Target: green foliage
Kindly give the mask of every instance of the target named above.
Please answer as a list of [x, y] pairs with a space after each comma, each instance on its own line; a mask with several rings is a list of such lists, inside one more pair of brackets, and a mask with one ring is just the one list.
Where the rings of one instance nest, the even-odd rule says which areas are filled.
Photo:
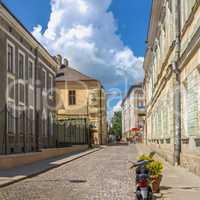
[[149, 156], [150, 155], [144, 154], [140, 156], [139, 159], [140, 160], [148, 160], [149, 161], [153, 159]]
[[163, 173], [163, 168], [164, 168], [162, 163], [159, 161], [155, 161], [154, 159], [154, 161], [150, 163], [147, 165], [147, 169], [149, 170], [151, 176], [156, 176], [161, 175], [162, 171]]
[[111, 133], [112, 134], [117, 136], [121, 136], [122, 134], [122, 112], [120, 111], [116, 112], [115, 112], [111, 122], [112, 122], [112, 126], [110, 131]]
[[162, 163], [160, 161], [153, 159], [150, 155], [144, 154], [140, 156], [139, 159], [140, 160], [148, 160], [153, 162], [150, 162], [150, 163], [146, 165], [147, 170], [148, 169], [151, 176], [157, 176], [161, 175], [161, 172], [162, 174], [164, 168]]

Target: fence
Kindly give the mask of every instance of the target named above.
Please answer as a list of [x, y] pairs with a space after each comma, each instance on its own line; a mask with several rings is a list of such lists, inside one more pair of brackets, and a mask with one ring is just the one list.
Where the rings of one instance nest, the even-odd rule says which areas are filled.
[[77, 145], [85, 144], [89, 144], [90, 140], [89, 133], [89, 127], [86, 119], [69, 119], [65, 120], [57, 120], [53, 123], [55, 123], [57, 139], [57, 142], [59, 146]]
[[26, 110], [21, 108], [15, 109], [14, 107], [6, 105], [4, 109], [0, 112], [0, 144], [0, 154], [8, 154], [26, 152], [36, 151], [36, 143], [35, 124], [35, 120], [33, 110]]
[[27, 109], [26, 110], [24, 106], [23, 109], [17, 109], [13, 106], [6, 105], [5, 108], [0, 111], [0, 154], [4, 154], [23, 153], [37, 151], [41, 148], [60, 147], [75, 145], [90, 144], [89, 127], [86, 119], [73, 119], [60, 121], [60, 120], [53, 119], [51, 124], [51, 119], [47, 118], [45, 123], [44, 123], [41, 115], [37, 112], [35, 114], [34, 110]]

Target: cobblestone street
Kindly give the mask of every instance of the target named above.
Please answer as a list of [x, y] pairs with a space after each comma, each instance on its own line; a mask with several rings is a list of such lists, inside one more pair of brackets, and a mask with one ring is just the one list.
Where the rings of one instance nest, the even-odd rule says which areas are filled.
[[87, 156], [40, 175], [36, 177], [19, 182], [4, 188], [0, 189], [0, 199], [3, 200], [65, 200], [67, 199], [72, 200], [130, 200], [134, 199], [134, 184], [133, 175], [129, 168], [130, 165], [127, 161], [136, 159], [136, 148], [131, 145], [127, 146], [115, 146], [109, 147]]

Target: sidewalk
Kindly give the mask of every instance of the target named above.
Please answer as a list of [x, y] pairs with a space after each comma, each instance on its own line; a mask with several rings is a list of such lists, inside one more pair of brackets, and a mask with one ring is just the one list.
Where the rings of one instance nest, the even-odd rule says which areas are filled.
[[[156, 195], [158, 199], [167, 200], [189, 200], [187, 199], [195, 200], [199, 200], [200, 198], [200, 177], [197, 176], [191, 173], [186, 169], [179, 167], [175, 167], [171, 165], [165, 161], [160, 157], [157, 158], [162, 161], [164, 163], [164, 167], [163, 178], [161, 185], [161, 190], [160, 194]], [[137, 149], [139, 154], [147, 153], [151, 151], [149, 147], [141, 144], [137, 144]]]
[[87, 155], [95, 152], [101, 150], [101, 148], [96, 148], [94, 149], [89, 150], [82, 152], [72, 153], [66, 154], [62, 156], [45, 160], [34, 163], [35, 164], [21, 166], [14, 169], [4, 170], [0, 170], [0, 188], [12, 184], [16, 182], [18, 182], [27, 178], [30, 178], [36, 176], [49, 170], [53, 169], [70, 162]]

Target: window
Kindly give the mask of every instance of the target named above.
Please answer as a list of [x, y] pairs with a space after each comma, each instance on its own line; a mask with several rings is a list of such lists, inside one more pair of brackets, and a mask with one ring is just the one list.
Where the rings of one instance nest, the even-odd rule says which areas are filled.
[[15, 111], [14, 107], [14, 103], [9, 102], [8, 104], [7, 113], [7, 130], [8, 134], [14, 134], [15, 132], [15, 114], [14, 109]]
[[7, 71], [13, 74], [14, 74], [14, 45], [13, 45], [9, 42], [8, 41], [7, 48]]
[[30, 135], [33, 136], [34, 134], [34, 112], [33, 108], [29, 108], [28, 117], [28, 123], [29, 127], [28, 130]]
[[195, 136], [197, 135], [199, 131], [198, 116], [198, 78], [198, 74], [197, 70], [195, 70], [187, 77], [187, 81], [185, 85], [185, 93], [186, 91], [185, 100], [185, 110], [184, 116], [185, 114], [185, 120], [187, 123], [185, 126], [187, 133], [185, 134], [191, 136]]
[[30, 84], [34, 85], [34, 66], [33, 61], [29, 59], [28, 66], [28, 79]]
[[19, 82], [18, 85], [18, 89], [19, 95], [18, 93], [19, 97], [19, 102], [20, 104], [24, 104], [25, 102], [25, 87], [24, 83]]
[[42, 69], [41, 77], [41, 81], [43, 89], [44, 90], [46, 91], [47, 90], [47, 86], [46, 79], [47, 79], [46, 74], [46, 70]]
[[35, 107], [34, 106], [34, 90], [31, 88], [29, 88], [28, 93], [28, 102], [29, 106]]
[[69, 105], [75, 105], [76, 103], [76, 91], [75, 90], [71, 90], [70, 92], [69, 90]]
[[18, 70], [18, 76], [19, 78], [24, 80], [25, 78], [25, 56], [21, 51], [18, 56], [19, 62], [18, 60], [19, 65]]
[[7, 91], [7, 95], [8, 99], [14, 100], [15, 98], [15, 82], [13, 78], [9, 76], [7, 78], [7, 84], [8, 88]]
[[50, 96], [53, 96], [53, 77], [50, 73], [49, 78], [49, 85], [48, 83], [49, 88], [49, 92]]

